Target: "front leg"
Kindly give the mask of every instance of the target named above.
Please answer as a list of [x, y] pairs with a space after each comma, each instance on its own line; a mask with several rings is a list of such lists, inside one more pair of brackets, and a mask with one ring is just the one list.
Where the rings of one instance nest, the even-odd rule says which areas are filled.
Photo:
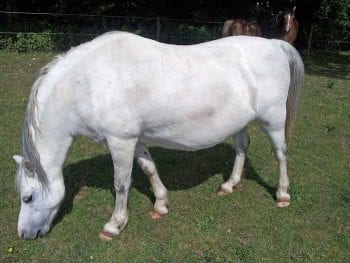
[[114, 235], [118, 235], [123, 229], [126, 225], [128, 220], [127, 204], [127, 200], [130, 187], [131, 180], [131, 176], [135, 147], [137, 140], [133, 138], [134, 139], [121, 139], [112, 137], [107, 139], [108, 144], [111, 154], [113, 162], [114, 170], [114, 185], [116, 193], [116, 199], [115, 208], [111, 218], [105, 225], [102, 232], [100, 234], [100, 238], [106, 240], [111, 240]]

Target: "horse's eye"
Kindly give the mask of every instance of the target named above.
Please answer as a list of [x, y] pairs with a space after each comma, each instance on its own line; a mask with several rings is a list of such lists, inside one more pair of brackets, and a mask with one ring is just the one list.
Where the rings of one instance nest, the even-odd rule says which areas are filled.
[[25, 203], [30, 203], [32, 200], [32, 195], [28, 196], [26, 196], [22, 197], [22, 201]]

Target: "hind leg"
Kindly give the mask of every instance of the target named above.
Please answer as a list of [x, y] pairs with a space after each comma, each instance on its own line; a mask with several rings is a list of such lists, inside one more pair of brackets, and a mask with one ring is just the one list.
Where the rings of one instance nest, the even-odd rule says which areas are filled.
[[241, 130], [235, 135], [236, 155], [233, 170], [230, 177], [227, 181], [222, 184], [220, 189], [218, 192], [219, 195], [222, 196], [229, 194], [233, 192], [233, 188], [237, 186], [241, 180], [242, 173], [245, 161], [247, 149], [249, 144], [249, 138], [247, 130], [245, 128]]
[[148, 177], [150, 182], [153, 189], [156, 200], [154, 206], [154, 210], [150, 212], [151, 218], [155, 219], [159, 219], [168, 213], [168, 203], [167, 190], [161, 181], [159, 176], [154, 162], [152, 158], [150, 153], [147, 148], [144, 144], [139, 143], [136, 147], [135, 153], [135, 157], [139, 165], [143, 171]]
[[289, 181], [287, 173], [287, 144], [285, 140], [285, 130], [284, 123], [278, 126], [265, 123], [262, 124], [263, 129], [270, 139], [273, 147], [276, 158], [279, 164], [279, 182], [277, 192], [276, 191], [277, 205], [279, 207], [286, 207], [290, 205], [290, 196], [288, 193]]

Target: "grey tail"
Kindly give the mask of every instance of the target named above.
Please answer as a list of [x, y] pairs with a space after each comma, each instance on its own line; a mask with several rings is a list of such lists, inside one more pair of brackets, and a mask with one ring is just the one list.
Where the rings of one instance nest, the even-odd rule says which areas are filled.
[[300, 92], [303, 85], [304, 79], [304, 65], [302, 60], [297, 50], [293, 46], [286, 42], [281, 40], [273, 40], [278, 42], [285, 53], [288, 59], [290, 68], [290, 85], [287, 98], [286, 109], [285, 133], [285, 137], [287, 141], [290, 139], [291, 133], [295, 122]]

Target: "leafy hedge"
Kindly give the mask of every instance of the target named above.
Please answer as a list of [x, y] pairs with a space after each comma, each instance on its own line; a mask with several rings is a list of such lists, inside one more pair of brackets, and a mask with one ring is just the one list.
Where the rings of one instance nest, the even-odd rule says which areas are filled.
[[2, 39], [2, 49], [9, 51], [25, 52], [30, 51], [51, 51], [55, 49], [55, 42], [52, 38], [50, 34], [49, 33], [51, 32], [45, 32], [42, 34], [31, 34], [19, 33], [14, 37], [7, 37]]

